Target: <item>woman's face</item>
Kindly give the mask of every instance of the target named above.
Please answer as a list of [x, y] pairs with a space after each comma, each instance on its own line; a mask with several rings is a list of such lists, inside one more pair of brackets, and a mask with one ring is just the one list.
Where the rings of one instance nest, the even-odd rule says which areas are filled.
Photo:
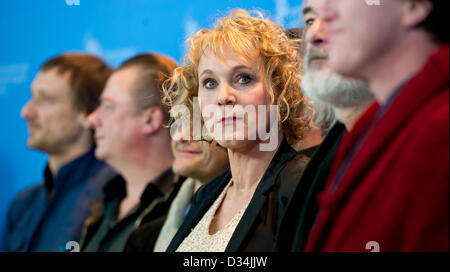
[[270, 98], [264, 87], [265, 76], [264, 71], [264, 66], [257, 63], [250, 63], [229, 49], [225, 49], [224, 55], [223, 59], [217, 57], [210, 51], [205, 51], [199, 64], [199, 100], [203, 118], [206, 127], [214, 139], [221, 145], [232, 150], [246, 149], [260, 142], [262, 131], [267, 129], [269, 124], [269, 112]]

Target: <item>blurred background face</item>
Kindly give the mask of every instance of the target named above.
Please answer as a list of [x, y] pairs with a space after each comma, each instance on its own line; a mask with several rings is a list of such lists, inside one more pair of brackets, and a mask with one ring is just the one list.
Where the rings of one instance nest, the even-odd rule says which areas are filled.
[[305, 62], [305, 67], [310, 71], [330, 70], [328, 66], [328, 38], [329, 24], [318, 18], [318, 14], [323, 8], [327, 0], [306, 0], [302, 10], [305, 26], [304, 33], [305, 39], [302, 40], [305, 44], [307, 59]]
[[95, 152], [97, 158], [108, 162], [113, 166], [121, 158], [125, 155], [133, 152], [134, 148], [139, 147], [139, 141], [142, 137], [141, 128], [142, 120], [140, 115], [137, 111], [130, 94], [134, 83], [137, 79], [139, 74], [138, 68], [134, 67], [130, 67], [113, 73], [109, 79], [101, 96], [101, 102], [99, 108], [89, 116], [89, 123], [95, 130], [95, 138], [97, 146]]
[[403, 1], [397, 0], [381, 1], [382, 5], [368, 5], [364, 0], [334, 0], [328, 2], [321, 15], [322, 18], [330, 23], [330, 32], [329, 36], [330, 44], [330, 65], [336, 71], [344, 75], [355, 77], [368, 78], [367, 67], [376, 62], [378, 58], [391, 48], [396, 39], [401, 38], [400, 30], [402, 23], [402, 9]]
[[[331, 69], [329, 63], [329, 43], [330, 25], [328, 21], [323, 20], [319, 17], [319, 13], [323, 11], [328, 0], [306, 0], [302, 10], [305, 26], [304, 34], [305, 38], [303, 40], [305, 51], [304, 64], [305, 72], [302, 81], [302, 87], [306, 94], [315, 101], [321, 101], [336, 107], [343, 108], [358, 106], [372, 100], [373, 98], [366, 84], [359, 80], [344, 77], [338, 74]], [[346, 46], [351, 49], [353, 45], [347, 44]]]
[[58, 74], [56, 68], [45, 71], [40, 71], [36, 76], [32, 83], [31, 88], [32, 98], [22, 109], [21, 113], [22, 117], [26, 119], [28, 127], [29, 137], [26, 144], [31, 148], [40, 150], [50, 154], [58, 154], [62, 153], [75, 142], [82, 135], [86, 128], [83, 125], [85, 115], [79, 112], [75, 107], [72, 100], [69, 79], [70, 81], [70, 73], [66, 73], [62, 75]]
[[172, 167], [175, 174], [196, 179], [202, 182], [206, 182], [217, 176], [228, 169], [229, 165], [228, 160], [228, 155], [225, 149], [219, 147], [215, 142], [211, 143], [204, 141], [192, 141], [180, 140], [178, 141], [172, 140], [171, 146], [174, 156], [174, 161]]
[[[245, 139], [243, 140], [226, 140], [213, 137], [222, 146], [233, 149], [242, 147], [251, 144], [257, 144], [256, 140], [250, 141], [248, 135], [262, 135], [257, 133], [258, 115], [258, 105], [270, 105], [270, 99], [264, 87], [265, 74], [262, 66], [255, 63], [250, 63], [232, 51], [228, 49], [224, 53], [224, 59], [222, 60], [209, 51], [206, 51], [199, 64], [199, 98], [200, 106], [202, 113], [206, 106], [220, 106], [224, 117], [217, 120], [212, 120], [212, 116], [203, 116], [204, 121], [220, 125], [224, 132], [230, 126], [238, 129], [232, 129], [232, 139]], [[246, 106], [250, 106], [254, 107], [256, 114], [247, 118], [239, 118], [244, 116], [243, 110]], [[224, 106], [230, 106], [237, 112], [234, 116], [225, 112]], [[266, 129], [269, 122], [268, 114], [266, 117], [266, 127], [260, 129]]]

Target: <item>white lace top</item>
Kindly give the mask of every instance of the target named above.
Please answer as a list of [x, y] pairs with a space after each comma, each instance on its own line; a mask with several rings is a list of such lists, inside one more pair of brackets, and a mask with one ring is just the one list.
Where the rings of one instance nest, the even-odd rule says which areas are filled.
[[196, 226], [191, 232], [183, 241], [176, 251], [179, 252], [224, 252], [232, 236], [248, 205], [248, 204], [234, 216], [226, 226], [212, 235], [209, 234], [209, 228], [217, 209], [221, 204], [231, 182], [231, 180], [223, 191]]

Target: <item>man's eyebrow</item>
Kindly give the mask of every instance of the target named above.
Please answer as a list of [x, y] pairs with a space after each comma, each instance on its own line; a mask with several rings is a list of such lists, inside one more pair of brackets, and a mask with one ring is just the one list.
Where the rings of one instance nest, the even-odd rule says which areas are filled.
[[47, 97], [48, 96], [47, 92], [43, 89], [38, 87], [33, 87], [33, 85], [30, 89], [32, 95], [43, 97]]
[[100, 102], [113, 102], [113, 100], [109, 97], [100, 97]]
[[312, 7], [308, 6], [304, 7], [302, 11], [303, 15], [305, 15], [311, 12], [313, 12], [313, 11]]

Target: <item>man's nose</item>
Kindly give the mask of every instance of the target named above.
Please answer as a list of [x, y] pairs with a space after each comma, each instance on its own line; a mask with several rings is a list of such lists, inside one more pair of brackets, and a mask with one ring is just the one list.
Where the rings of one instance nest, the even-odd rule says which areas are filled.
[[33, 100], [29, 100], [22, 108], [20, 113], [21, 117], [28, 120], [33, 118], [36, 116], [36, 112], [34, 107], [34, 103]]
[[96, 109], [89, 114], [87, 118], [88, 124], [91, 129], [95, 129], [98, 126], [99, 122], [97, 117], [97, 113], [98, 109]]
[[312, 25], [311, 25], [307, 31], [306, 38], [307, 41], [311, 46], [316, 47], [322, 46], [327, 43], [328, 39], [328, 23], [322, 20], [318, 19], [316, 19]]

